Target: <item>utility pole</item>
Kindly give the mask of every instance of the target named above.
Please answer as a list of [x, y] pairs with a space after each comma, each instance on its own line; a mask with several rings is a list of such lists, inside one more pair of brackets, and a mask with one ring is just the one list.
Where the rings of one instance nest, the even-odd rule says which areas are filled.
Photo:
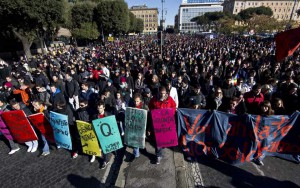
[[160, 30], [161, 34], [161, 43], [160, 41], [161, 45], [161, 58], [163, 58], [163, 51], [162, 53], [163, 45], [163, 41], [164, 43], [163, 38], [164, 24], [164, 17], [163, 19], [164, 12], [163, 14], [164, 10], [164, 6], [163, 8], [165, 0], [161, 0], [162, 4], [162, 13], [161, 28], [161, 32]]

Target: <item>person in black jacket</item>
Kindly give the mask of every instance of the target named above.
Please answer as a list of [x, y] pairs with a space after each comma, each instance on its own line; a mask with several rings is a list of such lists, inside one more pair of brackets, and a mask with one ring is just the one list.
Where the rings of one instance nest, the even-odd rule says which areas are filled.
[[36, 85], [40, 85], [44, 87], [47, 87], [49, 85], [49, 81], [47, 77], [43, 74], [42, 74], [40, 70], [36, 70], [33, 75], [34, 77], [34, 82]]
[[73, 111], [71, 109], [70, 105], [65, 102], [58, 102], [56, 106], [56, 108], [55, 112], [69, 116], [68, 117], [68, 121], [70, 133], [72, 141], [73, 150], [72, 151], [72, 158], [74, 159], [78, 157], [78, 149], [80, 146], [80, 137], [78, 131], [78, 130], [75, 124]]
[[65, 92], [69, 102], [73, 108], [73, 109], [77, 110], [79, 107], [79, 86], [78, 82], [74, 79], [72, 77], [71, 73], [68, 72], [67, 71], [65, 79], [66, 78], [65, 90], [66, 88]]

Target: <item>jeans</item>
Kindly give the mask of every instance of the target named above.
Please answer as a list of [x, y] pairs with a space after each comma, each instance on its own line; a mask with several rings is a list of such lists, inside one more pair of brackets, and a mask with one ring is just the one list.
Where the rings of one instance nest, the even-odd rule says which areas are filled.
[[133, 148], [133, 153], [135, 157], [141, 156], [140, 155], [139, 148], [137, 147], [135, 148]]
[[11, 150], [18, 149], [19, 147], [17, 143], [16, 143], [12, 140], [8, 140], [9, 142], [9, 144], [11, 148]]
[[162, 157], [163, 155], [163, 148], [159, 147], [156, 147], [155, 151], [156, 149], [156, 156], [158, 157]]
[[102, 158], [100, 158], [100, 163], [102, 164], [106, 162], [107, 164], [108, 160], [108, 156], [109, 155], [105, 154], [101, 151], [102, 155]]
[[44, 135], [41, 135], [42, 140], [44, 144], [43, 151], [44, 152], [49, 152], [49, 146], [47, 141]]

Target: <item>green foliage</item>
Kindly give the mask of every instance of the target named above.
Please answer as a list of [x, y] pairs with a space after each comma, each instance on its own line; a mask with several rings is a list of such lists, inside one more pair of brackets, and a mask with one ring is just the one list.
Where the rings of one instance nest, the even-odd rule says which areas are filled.
[[73, 6], [71, 10], [71, 14], [72, 26], [74, 28], [80, 28], [82, 23], [92, 22], [93, 21], [93, 17], [94, 9], [96, 6], [96, 4], [89, 1], [82, 3], [78, 3]]
[[129, 18], [130, 24], [129, 29], [129, 33], [131, 33], [135, 32], [137, 24], [137, 21], [133, 13], [131, 12], [129, 12]]
[[220, 28], [221, 28], [222, 23], [225, 23], [224, 20], [232, 20], [234, 19], [234, 15], [233, 15], [228, 12], [208, 12], [204, 14], [204, 15], [192, 18], [191, 20], [192, 22], [196, 22], [203, 30], [213, 29], [217, 30]]
[[261, 7], [250, 8], [243, 10], [242, 11], [238, 13], [239, 17], [244, 21], [251, 19], [254, 15], [265, 15], [270, 17], [274, 14], [273, 13], [272, 9], [268, 7], [260, 6]]
[[81, 23], [81, 28], [76, 28], [72, 30], [72, 33], [75, 38], [80, 39], [89, 39], [91, 40], [96, 39], [98, 38], [100, 34], [97, 28], [97, 26], [96, 24], [91, 22], [86, 22], [88, 23]]
[[136, 25], [135, 32], [138, 33], [142, 33], [144, 28], [144, 21], [142, 19], [138, 18], [136, 20]]
[[65, 5], [63, 0], [12, 0], [0, 0], [0, 15], [1, 31], [8, 31], [13, 33], [23, 42], [24, 50], [28, 56], [31, 56], [29, 49], [31, 45], [33, 40], [38, 36], [45, 36], [45, 33], [53, 34], [57, 27], [64, 22], [63, 16], [65, 11], [64, 5]]
[[116, 34], [127, 33], [129, 29], [129, 14], [127, 2], [126, 4], [124, 0], [113, 0], [109, 1], [105, 0], [99, 2], [94, 11], [94, 19], [98, 26], [98, 30], [101, 31], [103, 30], [105, 35], [109, 34], [110, 33]]

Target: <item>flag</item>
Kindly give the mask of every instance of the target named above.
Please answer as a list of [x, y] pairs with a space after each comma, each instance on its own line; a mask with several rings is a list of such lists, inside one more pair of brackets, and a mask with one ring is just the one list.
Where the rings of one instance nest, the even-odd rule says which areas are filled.
[[276, 60], [279, 61], [283, 60], [284, 58], [293, 54], [296, 49], [300, 46], [300, 26], [299, 28], [288, 30], [280, 33], [276, 35], [275, 39], [276, 43]]

